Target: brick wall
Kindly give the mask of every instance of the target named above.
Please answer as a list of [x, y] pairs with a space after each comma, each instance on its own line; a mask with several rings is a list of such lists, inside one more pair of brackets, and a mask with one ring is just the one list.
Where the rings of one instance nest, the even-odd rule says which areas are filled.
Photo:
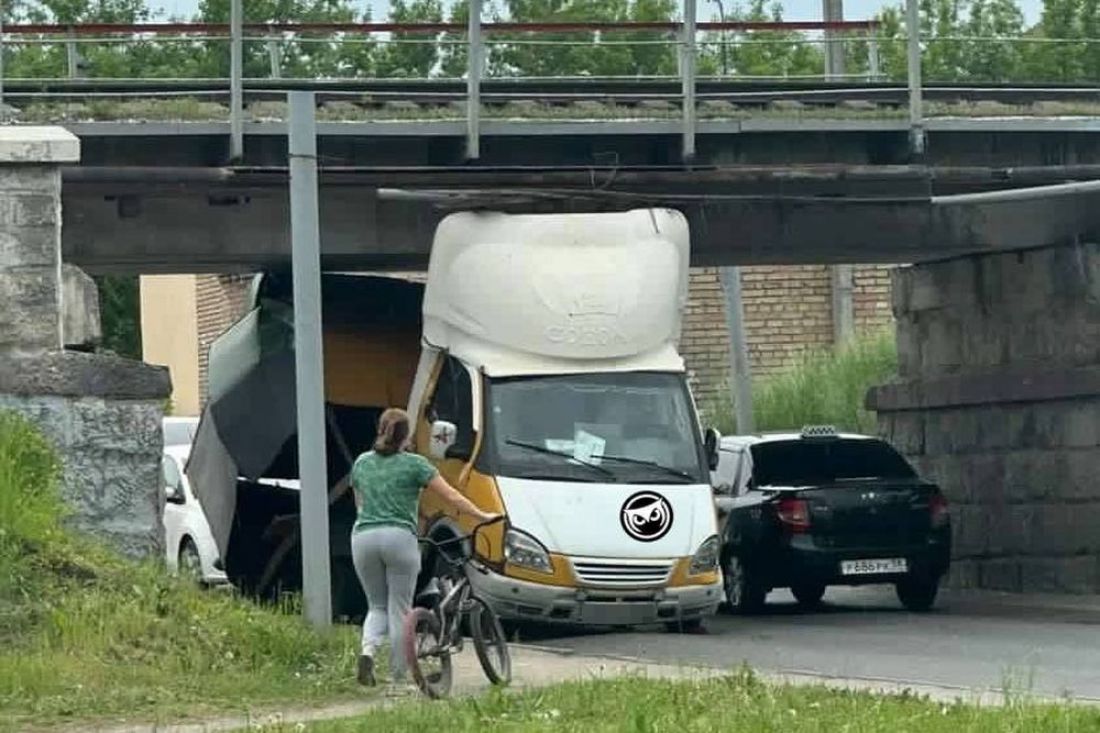
[[[799, 266], [759, 266], [742, 268], [742, 291], [751, 364], [756, 377], [781, 370], [809, 350], [827, 348], [833, 341], [830, 269], [822, 265]], [[716, 268], [696, 268], [691, 271], [689, 296], [680, 347], [689, 370], [698, 401], [705, 406], [725, 389], [729, 351], [725, 317], [725, 302]], [[196, 277], [200, 369], [199, 374], [201, 399], [205, 402], [208, 349], [211, 343], [244, 313], [250, 277], [205, 275]], [[853, 303], [855, 326], [858, 331], [875, 330], [893, 322], [890, 307], [890, 265], [857, 266], [853, 273]], [[387, 274], [421, 282], [427, 274], [404, 272]]]
[[[833, 343], [832, 294], [829, 267], [822, 265], [801, 266], [759, 266], [742, 268], [742, 294], [750, 361], [754, 377], [780, 371], [808, 351], [828, 347]], [[698, 268], [691, 271], [689, 296], [680, 348], [692, 377], [693, 388], [700, 404], [706, 405], [726, 388], [729, 353], [724, 297], [716, 268]], [[874, 330], [891, 323], [890, 296], [890, 266], [869, 265], [855, 267], [853, 274], [853, 305], [855, 326], [858, 331]]]
[[200, 403], [205, 404], [207, 389], [207, 371], [209, 348], [212, 342], [243, 315], [246, 308], [251, 276], [227, 275], [201, 275], [196, 277], [197, 328], [198, 336]]
[[891, 310], [891, 273], [896, 267], [892, 265], [866, 265], [855, 268], [853, 275], [853, 305], [856, 331], [874, 331], [893, 324], [893, 316]]

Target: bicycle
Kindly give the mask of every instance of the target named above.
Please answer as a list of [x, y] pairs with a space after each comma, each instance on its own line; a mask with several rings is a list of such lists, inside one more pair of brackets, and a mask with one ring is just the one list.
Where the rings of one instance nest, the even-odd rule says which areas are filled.
[[[511, 660], [504, 631], [497, 615], [485, 601], [474, 595], [467, 573], [469, 568], [486, 574], [489, 570], [474, 558], [473, 548], [478, 530], [505, 519], [498, 517], [476, 526], [469, 535], [439, 542], [426, 538], [418, 540], [435, 548], [445, 568], [439, 593], [442, 597], [429, 607], [415, 606], [405, 619], [404, 640], [406, 663], [419, 689], [430, 698], [439, 699], [449, 695], [452, 683], [452, 655], [462, 652], [464, 644], [461, 621], [467, 621], [477, 658], [487, 678], [493, 685], [507, 685], [511, 679]], [[444, 548], [467, 541], [471, 544], [456, 557], [447, 553]]]

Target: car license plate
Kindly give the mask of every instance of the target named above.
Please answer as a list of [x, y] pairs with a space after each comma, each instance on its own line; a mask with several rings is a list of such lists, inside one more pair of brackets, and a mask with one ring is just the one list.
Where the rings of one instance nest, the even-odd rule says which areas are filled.
[[889, 559], [865, 559], [845, 561], [841, 561], [841, 575], [866, 575], [906, 573], [908, 569], [907, 560], [903, 558], [891, 558]]

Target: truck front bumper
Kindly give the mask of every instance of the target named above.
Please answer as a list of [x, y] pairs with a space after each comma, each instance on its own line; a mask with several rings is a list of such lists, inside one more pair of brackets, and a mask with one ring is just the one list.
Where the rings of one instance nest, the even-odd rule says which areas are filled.
[[524, 581], [487, 571], [469, 573], [474, 592], [487, 602], [504, 619], [601, 626], [630, 626], [693, 620], [714, 615], [722, 598], [722, 585], [720, 581], [714, 584], [631, 590], [554, 586]]

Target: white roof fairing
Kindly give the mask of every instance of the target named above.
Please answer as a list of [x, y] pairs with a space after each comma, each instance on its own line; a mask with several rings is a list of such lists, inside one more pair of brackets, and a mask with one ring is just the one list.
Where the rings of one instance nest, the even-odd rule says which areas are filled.
[[491, 376], [633, 370], [683, 371], [683, 361], [676, 352], [682, 311], [688, 297], [689, 230], [683, 214], [670, 209], [646, 209], [615, 213], [528, 215], [476, 212], [453, 213], [440, 223], [434, 240], [424, 301], [424, 340], [428, 346], [444, 349]]

